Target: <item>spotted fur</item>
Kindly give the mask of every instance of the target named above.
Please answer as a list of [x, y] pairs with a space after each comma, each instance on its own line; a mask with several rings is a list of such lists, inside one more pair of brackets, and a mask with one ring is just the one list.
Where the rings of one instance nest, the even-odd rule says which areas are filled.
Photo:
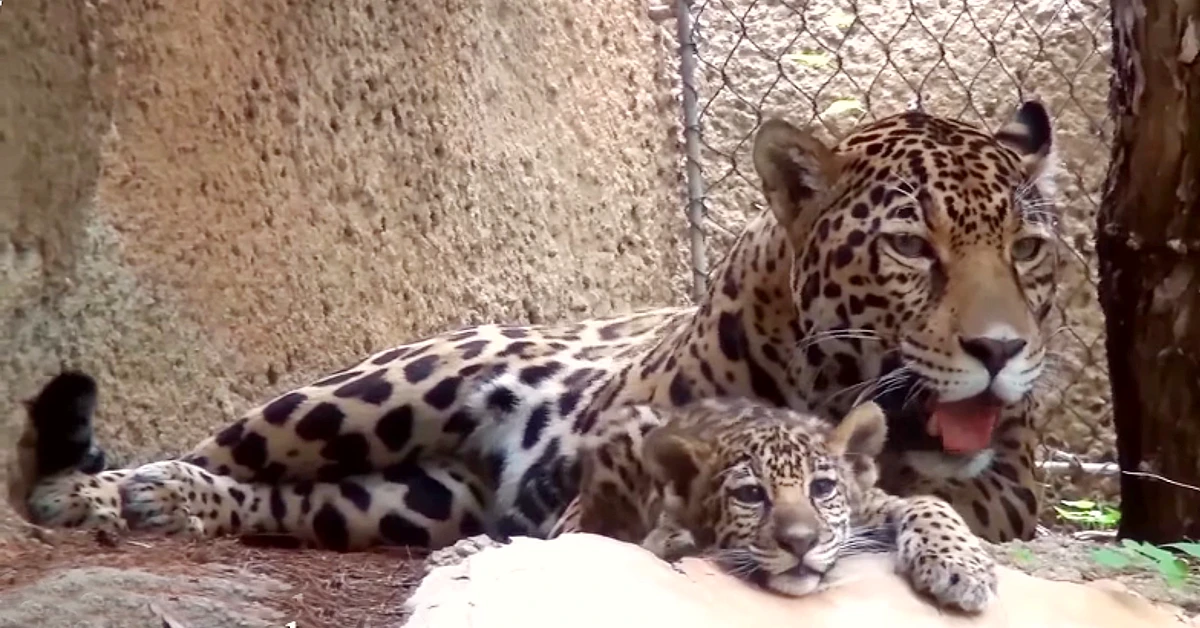
[[[961, 122], [910, 111], [859, 128], [833, 148], [781, 120], [767, 120], [755, 135], [754, 162], [770, 209], [751, 221], [713, 277], [708, 294], [699, 304], [560, 325], [484, 325], [445, 333], [388, 349], [252, 409], [176, 460], [159, 461], [136, 469], [89, 475], [75, 466], [52, 471], [29, 469], [18, 485], [33, 520], [47, 526], [92, 526], [118, 502], [122, 525], [135, 529], [201, 535], [271, 533], [301, 538], [337, 550], [387, 543], [440, 548], [477, 533], [545, 535], [578, 489], [580, 441], [600, 426], [605, 409], [630, 404], [681, 406], [707, 397], [738, 396], [836, 418], [862, 399], [875, 399], [888, 414], [890, 439], [881, 457], [883, 488], [895, 495], [936, 495], [951, 503], [976, 533], [994, 542], [1033, 536], [1039, 497], [1032, 459], [1034, 390], [1046, 355], [1046, 327], [1055, 277], [1049, 179], [1051, 126], [1039, 104], [1026, 102], [1010, 124], [994, 134]], [[1004, 411], [987, 447], [948, 453], [929, 432], [929, 404], [981, 395], [1003, 402]], [[518, 384], [475, 394], [506, 374]], [[39, 433], [38, 441], [55, 444], [57, 435]]]

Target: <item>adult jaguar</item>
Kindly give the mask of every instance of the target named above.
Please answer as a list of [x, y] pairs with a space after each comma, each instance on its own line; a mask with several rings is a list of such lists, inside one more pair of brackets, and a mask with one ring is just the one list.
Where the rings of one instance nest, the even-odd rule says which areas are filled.
[[[895, 495], [934, 494], [950, 502], [978, 535], [996, 542], [1034, 535], [1039, 497], [1032, 456], [1032, 393], [1046, 357], [1046, 329], [1057, 268], [1052, 244], [1051, 123], [1042, 105], [1026, 101], [1011, 122], [995, 134], [965, 123], [912, 111], [860, 127], [833, 148], [785, 122], [769, 119], [756, 133], [753, 156], [770, 209], [750, 222], [715, 275], [706, 298], [698, 305], [554, 326], [485, 325], [446, 333], [379, 352], [359, 363], [254, 408], [179, 459], [87, 476], [69, 466], [46, 474], [34, 460], [12, 491], [40, 525], [130, 528], [204, 535], [279, 532], [339, 550], [381, 543], [441, 547], [483, 531], [499, 535], [545, 535], [577, 488], [577, 445], [607, 407], [638, 403], [677, 406], [705, 396], [741, 396], [830, 416], [842, 416], [859, 398], [874, 398], [886, 409], [890, 424], [882, 486]], [[39, 451], [54, 450], [63, 429], [37, 429], [79, 423], [80, 416], [30, 417]], [[517, 375], [509, 388], [489, 389], [481, 384], [505, 373]]]

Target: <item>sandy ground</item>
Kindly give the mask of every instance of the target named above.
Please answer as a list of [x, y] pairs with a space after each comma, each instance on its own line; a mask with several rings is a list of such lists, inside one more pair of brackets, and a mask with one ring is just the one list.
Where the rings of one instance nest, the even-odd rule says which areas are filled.
[[[0, 548], [0, 627], [162, 627], [164, 617], [175, 622], [175, 628], [202, 628], [223, 626], [280, 627], [292, 621], [305, 628], [322, 626], [397, 627], [405, 620], [400, 607], [423, 574], [421, 554], [400, 550], [380, 550], [349, 555], [310, 550], [250, 547], [232, 539], [202, 544], [158, 539], [131, 540], [117, 545], [103, 544], [82, 533], [55, 536], [56, 547], [23, 540]], [[1174, 588], [1166, 586], [1155, 574], [1134, 570], [1119, 572], [1097, 565], [1089, 554], [1102, 543], [1080, 541], [1057, 532], [1029, 543], [1014, 543], [996, 549], [997, 556], [1005, 564], [1048, 579], [1082, 582], [1113, 578], [1153, 600], [1179, 605], [1192, 616], [1200, 612], [1200, 589], [1196, 585]]]

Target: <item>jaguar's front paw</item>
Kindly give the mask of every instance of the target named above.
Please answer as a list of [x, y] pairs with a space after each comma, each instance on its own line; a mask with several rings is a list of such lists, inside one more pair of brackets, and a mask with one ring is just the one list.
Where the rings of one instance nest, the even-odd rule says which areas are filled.
[[917, 591], [931, 596], [940, 606], [958, 609], [970, 613], [982, 613], [995, 597], [997, 588], [996, 563], [982, 546], [967, 547], [957, 546], [940, 547], [935, 543], [921, 543], [907, 556], [902, 548], [900, 559], [902, 565], [907, 565], [911, 584]]

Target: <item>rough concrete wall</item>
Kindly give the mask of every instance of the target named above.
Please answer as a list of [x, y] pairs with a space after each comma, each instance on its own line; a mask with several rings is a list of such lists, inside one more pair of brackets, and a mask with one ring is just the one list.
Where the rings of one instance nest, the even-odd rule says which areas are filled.
[[87, 368], [102, 380], [99, 434], [118, 456], [138, 460], [184, 448], [246, 406], [377, 349], [443, 328], [487, 320], [544, 322], [683, 301], [686, 291], [677, 250], [683, 231], [676, 161], [676, 105], [671, 96], [664, 31], [649, 22], [640, 3], [490, 0], [408, 3], [382, 1], [53, 3], [31, 1], [5, 4], [0, 29], [0, 356], [0, 442], [11, 442], [17, 426], [17, 404], [63, 365]]

